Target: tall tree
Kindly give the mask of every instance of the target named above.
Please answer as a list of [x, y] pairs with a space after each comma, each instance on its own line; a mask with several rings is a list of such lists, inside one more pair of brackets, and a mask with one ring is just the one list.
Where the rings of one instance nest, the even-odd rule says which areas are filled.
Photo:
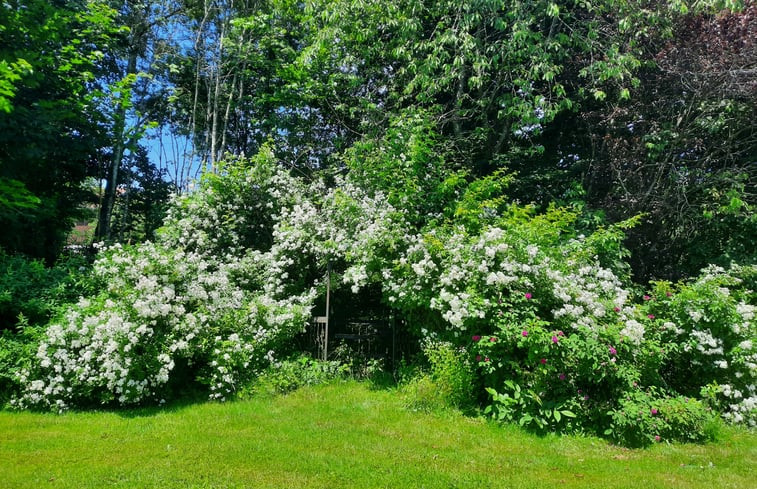
[[30, 197], [37, 203], [32, 207], [0, 208], [0, 245], [10, 251], [17, 251], [52, 260], [56, 255], [84, 196], [81, 184], [106, 144], [104, 127], [94, 101], [104, 54], [118, 29], [113, 21], [114, 13], [103, 1], [85, 0], [74, 1], [11, 0], [0, 3], [0, 70], [0, 90], [2, 97], [0, 115], [0, 178], [5, 189], [17, 189], [28, 203]]
[[[233, 125], [232, 119], [242, 114], [238, 108], [244, 98], [254, 92], [255, 86], [245, 85], [248, 80], [247, 66], [251, 63], [242, 56], [230, 53], [234, 45], [238, 46], [245, 42], [244, 35], [239, 39], [232, 35], [234, 19], [247, 17], [257, 10], [261, 2], [246, 0], [204, 0], [200, 1], [186, 1], [184, 11], [187, 34], [185, 49], [177, 53], [169, 65], [169, 76], [174, 85], [173, 103], [168, 109], [170, 119], [177, 122], [177, 127], [183, 127], [182, 133], [193, 140], [193, 151], [201, 161], [201, 166], [207, 170], [213, 170], [216, 163], [227, 150], [239, 153], [254, 153], [250, 146], [252, 137], [238, 136], [234, 142], [230, 136], [242, 124]], [[248, 110], [243, 116], [251, 117]]]
[[112, 238], [119, 242], [139, 242], [155, 239], [155, 231], [161, 226], [166, 213], [170, 194], [174, 187], [173, 183], [167, 180], [165, 169], [159, 169], [149, 159], [146, 149], [140, 146], [125, 157], [119, 176], [118, 190], [113, 212], [112, 223]]
[[110, 155], [102, 169], [102, 176], [105, 186], [99, 212], [96, 239], [111, 239], [111, 222], [120, 180], [119, 175], [128, 155], [136, 151], [147, 130], [154, 125], [153, 119], [159, 116], [160, 106], [155, 101], [166, 97], [165, 87], [156, 78], [161, 73], [167, 57], [177, 48], [171, 36], [172, 22], [183, 12], [184, 6], [181, 2], [172, 0], [127, 0], [112, 2], [117, 10], [117, 20], [123, 27], [122, 34], [113, 45], [108, 57], [110, 69], [107, 90], [102, 92], [101, 103], [109, 128], [111, 142]]
[[645, 213], [642, 224], [631, 232], [628, 243], [633, 253], [633, 264], [637, 279], [643, 281], [653, 278], [677, 278], [694, 274], [707, 263], [754, 262], [753, 238], [757, 233], [757, 219], [753, 210], [757, 204], [757, 48], [757, 5], [750, 0], [742, 10], [708, 10], [692, 12], [677, 18], [670, 38], [645, 45], [647, 63], [640, 75], [640, 86], [632, 92], [632, 100], [584, 108], [579, 117], [571, 119], [548, 135], [551, 140], [550, 157], [555, 169], [562, 158], [564, 174], [581, 182], [586, 190], [585, 198], [596, 208], [604, 209], [611, 219], [622, 219], [638, 213]]

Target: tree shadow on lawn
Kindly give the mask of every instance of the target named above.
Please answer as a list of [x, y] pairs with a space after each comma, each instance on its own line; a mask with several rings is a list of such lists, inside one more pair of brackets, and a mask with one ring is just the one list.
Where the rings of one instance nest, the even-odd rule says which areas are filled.
[[191, 397], [171, 399], [162, 404], [149, 404], [125, 407], [117, 406], [110, 408], [103, 409], [102, 412], [112, 412], [120, 417], [130, 419], [154, 417], [160, 415], [178, 413], [194, 406], [210, 402], [207, 396], [196, 395]]
[[184, 365], [177, 364], [173, 371], [174, 374], [166, 385], [161, 388], [160, 397], [166, 400], [162, 402], [155, 399], [146, 400], [141, 403], [125, 406], [117, 404], [115, 400], [110, 403], [102, 404], [95, 403], [80, 405], [69, 411], [76, 413], [90, 413], [95, 412], [112, 413], [124, 418], [142, 418], [155, 416], [168, 413], [176, 413], [196, 405], [209, 402], [207, 386], [203, 385], [194, 378], [196, 372]]

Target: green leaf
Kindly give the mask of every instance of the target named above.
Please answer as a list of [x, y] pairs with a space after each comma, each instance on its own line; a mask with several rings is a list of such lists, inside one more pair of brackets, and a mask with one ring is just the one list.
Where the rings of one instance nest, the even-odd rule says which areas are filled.
[[42, 201], [29, 191], [22, 182], [10, 179], [0, 179], [0, 208], [4, 208], [16, 210], [23, 209], [29, 209], [36, 208]]
[[743, 200], [737, 197], [732, 197], [729, 203], [728, 207], [728, 211], [732, 212], [736, 212], [741, 209], [741, 208], [744, 204]]

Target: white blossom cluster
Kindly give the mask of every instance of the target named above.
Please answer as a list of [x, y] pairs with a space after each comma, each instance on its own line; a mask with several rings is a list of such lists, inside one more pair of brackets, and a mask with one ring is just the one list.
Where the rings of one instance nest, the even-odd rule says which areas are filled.
[[[326, 189], [317, 181], [307, 191], [308, 195], [314, 196], [317, 202], [311, 201], [283, 209], [281, 219], [274, 232], [278, 242], [288, 243], [290, 250], [299, 250], [299, 258], [310, 256], [321, 262], [343, 260], [348, 264], [343, 274], [344, 283], [349, 284], [353, 292], [357, 293], [361, 287], [371, 282], [383, 281], [387, 265], [398, 252], [408, 246], [407, 227], [403, 211], [394, 208], [382, 193], [371, 194], [347, 180], [339, 179], [335, 188]], [[282, 243], [282, 251], [286, 251]]]
[[395, 267], [386, 271], [384, 284], [391, 302], [402, 303], [420, 307], [425, 302], [432, 309], [438, 311], [450, 330], [459, 333], [475, 328], [483, 321], [491, 321], [516, 298], [521, 299], [527, 297], [538, 308], [538, 304], [545, 304], [540, 309], [547, 313], [557, 329], [593, 331], [608, 323], [625, 320], [626, 328], [622, 331], [631, 341], [638, 342], [643, 339], [644, 327], [634, 319], [634, 308], [627, 306], [629, 293], [614, 274], [597, 263], [579, 263], [568, 259], [558, 262], [538, 246], [503, 228], [492, 227], [485, 230], [478, 236], [471, 238], [461, 229], [446, 236], [438, 236], [433, 233], [414, 236], [406, 241], [411, 243], [398, 259]]
[[592, 331], [610, 324], [622, 324], [622, 336], [637, 344], [644, 339], [645, 329], [629, 299], [630, 294], [613, 272], [601, 266], [596, 258], [587, 258], [571, 251], [581, 246], [580, 240], [571, 240], [563, 249], [549, 250], [528, 239], [522, 230], [493, 226], [485, 228], [478, 236], [472, 236], [463, 228], [442, 229], [434, 228], [421, 233], [412, 229], [400, 210], [393, 208], [382, 194], [371, 195], [343, 180], [336, 189], [324, 194], [320, 208], [306, 207], [290, 214], [286, 231], [292, 241], [303, 242], [308, 240], [297, 232], [313, 233], [322, 244], [320, 254], [343, 258], [348, 265], [342, 279], [356, 292], [368, 283], [380, 283], [386, 300], [396, 308], [406, 310], [429, 309], [438, 312], [447, 329], [458, 336], [484, 322], [491, 322], [513, 297], [530, 293], [535, 302], [548, 305], [548, 313], [558, 329]]
[[755, 414], [757, 411], [757, 387], [753, 384], [746, 385], [743, 392], [737, 388], [733, 388], [730, 384], [725, 384], [720, 386], [720, 391], [725, 398], [728, 408], [723, 414], [724, 419], [737, 424], [744, 423], [751, 427], [757, 427], [757, 417]]
[[300, 202], [305, 192], [305, 185], [277, 167], [271, 149], [265, 148], [252, 161], [231, 160], [222, 164], [218, 174], [208, 174], [198, 189], [193, 192], [176, 198], [168, 211], [164, 227], [161, 231], [161, 242], [168, 247], [195, 250], [205, 255], [219, 256], [244, 254], [249, 249], [267, 250], [274, 243], [271, 235], [274, 224], [280, 220], [282, 209]]
[[644, 338], [644, 326], [634, 318], [634, 308], [628, 305], [629, 291], [623, 287], [619, 279], [609, 270], [601, 267], [596, 260], [593, 264], [573, 264], [574, 270], [566, 273], [559, 269], [548, 270], [547, 275], [553, 282], [552, 292], [562, 305], [552, 311], [555, 318], [565, 322], [566, 327], [594, 331], [617, 320], [624, 324], [620, 334], [638, 345]]
[[727, 393], [725, 389], [727, 384], [722, 386], [724, 395], [727, 399], [726, 403], [728, 408], [724, 413], [725, 418], [735, 423], [746, 423], [753, 427], [757, 426], [757, 376], [757, 335], [755, 331], [754, 322], [751, 326], [751, 337], [742, 341], [735, 347], [731, 351], [727, 357], [730, 363], [721, 367], [729, 369], [729, 377], [736, 388], [732, 393]]

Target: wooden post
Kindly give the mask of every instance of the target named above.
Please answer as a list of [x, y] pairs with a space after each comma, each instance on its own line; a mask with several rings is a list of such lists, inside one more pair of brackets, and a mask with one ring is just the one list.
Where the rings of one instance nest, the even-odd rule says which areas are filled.
[[327, 362], [328, 350], [328, 340], [330, 309], [330, 297], [331, 265], [330, 260], [327, 265], [327, 288], [326, 303], [325, 326], [324, 340], [323, 351], [323, 356], [322, 360]]
[[391, 313], [391, 319], [392, 341], [392, 371], [396, 370], [396, 317], [394, 313]]

